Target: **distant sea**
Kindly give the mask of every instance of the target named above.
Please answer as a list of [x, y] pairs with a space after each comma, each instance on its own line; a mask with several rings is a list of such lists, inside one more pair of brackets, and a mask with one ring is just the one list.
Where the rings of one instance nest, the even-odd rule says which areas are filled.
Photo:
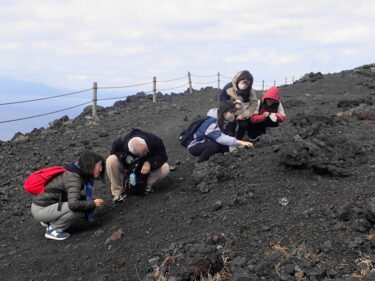
[[[0, 106], [0, 122], [33, 116], [52, 112], [78, 105], [90, 101], [92, 93], [88, 91], [90, 98], [74, 97], [67, 96], [60, 98], [56, 98], [32, 102]], [[6, 141], [11, 140], [15, 134], [19, 132], [24, 133], [29, 133], [35, 128], [49, 127], [48, 123], [65, 115], [72, 119], [78, 116], [82, 112], [85, 107], [92, 105], [91, 101], [90, 103], [71, 109], [51, 114], [33, 118], [11, 122], [4, 123], [0, 123], [0, 141]], [[107, 101], [98, 101], [97, 105], [106, 107], [111, 106], [117, 101], [115, 100], [109, 100]], [[17, 98], [17, 99], [14, 98], [10, 101], [18, 100], [33, 99], [38, 97], [29, 97], [21, 99]], [[3, 100], [2, 97], [0, 102], [8, 102], [9, 100]]]

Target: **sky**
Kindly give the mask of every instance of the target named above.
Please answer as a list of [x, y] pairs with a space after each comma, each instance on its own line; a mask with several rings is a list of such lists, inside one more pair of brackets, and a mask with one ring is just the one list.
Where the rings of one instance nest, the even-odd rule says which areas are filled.
[[[248, 69], [254, 76], [254, 86], [259, 88], [264, 79], [266, 88], [275, 82], [279, 84], [296, 80], [306, 73], [312, 72], [333, 73], [375, 62], [375, 0], [342, 0], [290, 1], [268, 0], [259, 1], [239, 0], [145, 0], [141, 1], [117, 0], [0, 0], [0, 76], [74, 90], [88, 89], [97, 81], [99, 87], [117, 87], [149, 82], [157, 76], [157, 89], [168, 89], [182, 86], [181, 91], [186, 90], [187, 72], [191, 72], [195, 89], [206, 84], [217, 85], [217, 72], [221, 73], [221, 83], [226, 83], [240, 70]], [[0, 100], [12, 101], [12, 93], [0, 93]], [[152, 90], [152, 83], [140, 88], [145, 91]], [[158, 82], [184, 77], [186, 78], [169, 82]], [[100, 98], [109, 97], [102, 91]]]

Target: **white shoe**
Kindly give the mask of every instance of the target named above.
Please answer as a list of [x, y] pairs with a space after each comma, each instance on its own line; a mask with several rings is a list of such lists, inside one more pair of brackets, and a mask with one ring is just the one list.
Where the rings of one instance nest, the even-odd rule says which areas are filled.
[[123, 201], [127, 196], [126, 194], [117, 194], [119, 195], [114, 195], [113, 199], [112, 200], [113, 203], [118, 203]]
[[229, 146], [229, 152], [233, 152], [237, 150], [237, 147], [235, 146]]

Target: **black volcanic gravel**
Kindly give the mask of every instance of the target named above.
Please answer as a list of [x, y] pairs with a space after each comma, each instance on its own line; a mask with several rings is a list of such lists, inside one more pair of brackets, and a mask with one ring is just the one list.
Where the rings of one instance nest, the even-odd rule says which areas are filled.
[[[156, 105], [152, 101], [152, 96], [140, 93], [109, 108], [100, 108], [98, 120], [90, 120], [90, 109], [74, 120], [55, 120], [51, 129], [37, 129], [26, 135], [18, 134], [9, 142], [0, 142], [1, 153], [0, 198], [0, 280], [204, 280], [249, 280], [360, 280], [375, 280], [375, 134], [375, 64], [333, 74], [310, 73], [292, 85], [280, 87], [280, 94], [288, 119], [278, 128], [270, 129], [253, 150], [243, 149], [223, 155], [216, 155], [207, 162], [195, 164], [196, 159], [178, 144], [177, 136], [193, 119], [205, 115], [209, 108], [217, 107], [219, 90], [211, 88], [171, 95], [158, 95]], [[107, 157], [113, 140], [134, 126], [157, 134], [164, 140], [169, 157], [169, 163], [175, 168], [166, 179], [157, 184], [155, 193], [145, 196], [134, 196], [115, 206], [111, 202], [109, 182], [95, 184], [94, 195], [106, 199], [106, 206], [96, 211], [97, 221], [91, 225], [85, 223], [70, 230], [72, 237], [65, 241], [53, 241], [44, 238], [44, 228], [32, 218], [30, 212], [31, 196], [22, 190], [22, 184], [28, 174], [44, 166], [61, 165], [74, 161], [82, 150], [91, 149]]]

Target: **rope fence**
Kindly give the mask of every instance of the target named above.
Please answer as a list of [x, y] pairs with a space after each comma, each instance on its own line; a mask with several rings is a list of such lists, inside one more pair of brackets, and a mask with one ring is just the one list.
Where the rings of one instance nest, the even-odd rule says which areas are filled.
[[[156, 96], [157, 92], [163, 92], [177, 89], [187, 87], [191, 94], [193, 91], [193, 85], [204, 85], [216, 87], [221, 90], [222, 77], [226, 80], [225, 84], [232, 81], [232, 77], [223, 75], [219, 72], [214, 75], [196, 75], [189, 72], [186, 75], [172, 79], [164, 80], [158, 80], [154, 76], [152, 81], [136, 83], [131, 85], [117, 86], [102, 86], [98, 87], [95, 81], [92, 88], [77, 91], [64, 94], [40, 98], [10, 102], [0, 103], [1, 106], [33, 102], [68, 96], [86, 92], [92, 91], [92, 99], [80, 104], [55, 111], [16, 119], [0, 121], [0, 124], [35, 118], [68, 110], [92, 103], [92, 117], [95, 118], [97, 114], [97, 101], [104, 101], [127, 98], [130, 95], [111, 97], [97, 98], [97, 93], [100, 89], [103, 93], [107, 90], [132, 88], [141, 86], [152, 85], [152, 90], [144, 91], [142, 93], [148, 94], [153, 93], [153, 102], [156, 103]], [[260, 81], [253, 81], [253, 87], [254, 89], [263, 91], [272, 86], [280, 86], [287, 85], [288, 83], [294, 83], [294, 75], [291, 79], [267, 81], [264, 80]], [[158, 88], [157, 86], [162, 83], [168, 83], [182, 80], [183, 79], [187, 79], [186, 83], [175, 85], [166, 85], [166, 88]], [[201, 81], [198, 79], [191, 79], [194, 78], [210, 78], [217, 77], [217, 81]]]

